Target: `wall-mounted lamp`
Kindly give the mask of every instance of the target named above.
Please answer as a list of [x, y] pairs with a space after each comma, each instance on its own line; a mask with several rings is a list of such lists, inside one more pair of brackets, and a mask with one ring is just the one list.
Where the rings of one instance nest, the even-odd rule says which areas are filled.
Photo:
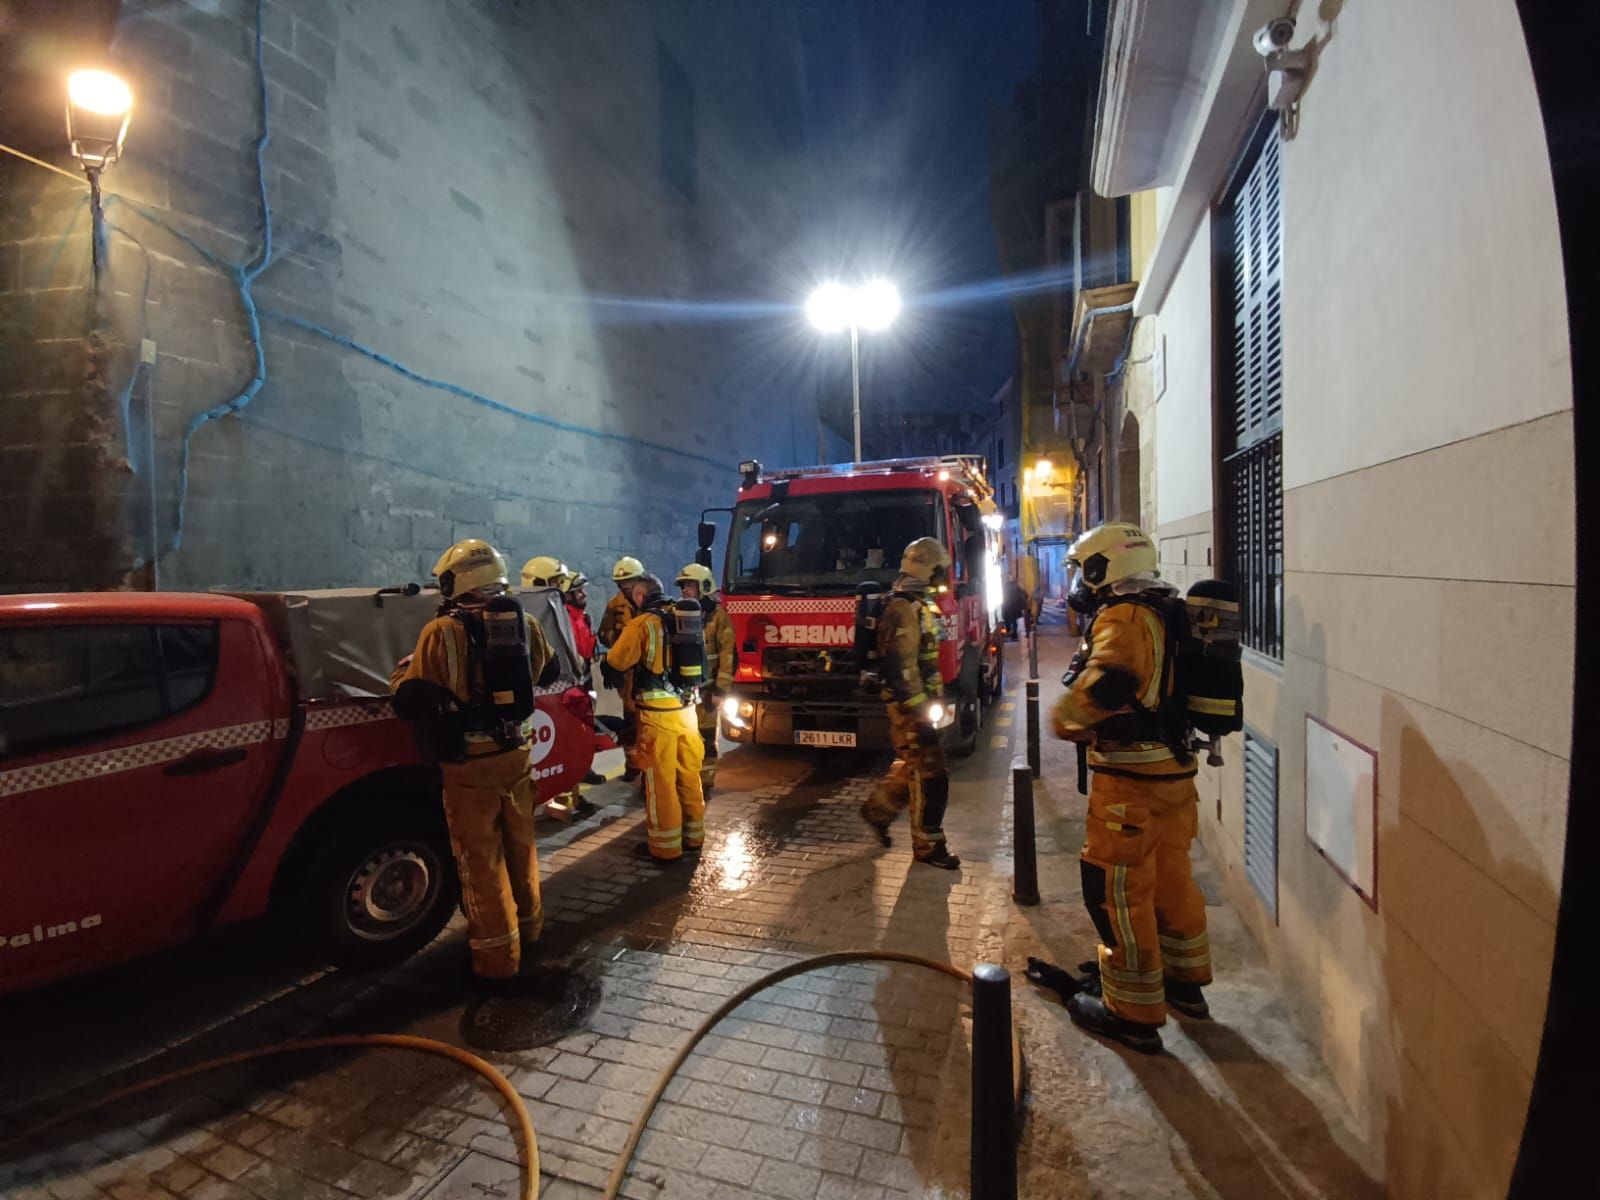
[[97, 69], [74, 72], [68, 79], [67, 129], [72, 152], [87, 172], [93, 173], [116, 161], [122, 149], [131, 118], [132, 94], [126, 83], [112, 74]]

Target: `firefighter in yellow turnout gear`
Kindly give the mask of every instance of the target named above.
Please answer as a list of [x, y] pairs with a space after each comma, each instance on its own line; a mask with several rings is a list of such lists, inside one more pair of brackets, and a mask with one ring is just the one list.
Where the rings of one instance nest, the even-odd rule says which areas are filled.
[[[618, 590], [606, 603], [596, 634], [600, 644], [608, 648], [616, 643], [628, 623], [638, 615], [638, 609], [631, 598], [634, 584], [645, 576], [645, 568], [640, 560], [632, 556], [622, 556], [614, 565], [612, 576]], [[602, 665], [603, 683], [618, 691], [623, 711], [624, 724], [620, 737], [626, 760], [625, 780], [632, 781], [638, 777], [642, 765], [636, 745], [638, 727], [630, 677], [617, 678]]]
[[1204, 899], [1191, 874], [1189, 848], [1197, 830], [1196, 764], [1191, 750], [1160, 721], [1157, 711], [1173, 694], [1175, 674], [1171, 641], [1158, 602], [1173, 592], [1158, 580], [1156, 547], [1136, 526], [1114, 523], [1084, 533], [1068, 551], [1074, 579], [1068, 602], [1091, 621], [1084, 643], [1063, 682], [1067, 688], [1052, 712], [1056, 735], [1085, 744], [1091, 782], [1081, 869], [1084, 899], [1100, 937], [1098, 956], [1100, 995], [1080, 991], [1067, 1002], [1072, 1018], [1088, 1030], [1150, 1053], [1161, 1049], [1158, 1027], [1164, 1023], [1168, 1006], [1197, 1019], [1209, 1014], [1201, 988], [1212, 979]]
[[632, 583], [629, 597], [639, 614], [628, 622], [605, 657], [612, 670], [629, 672], [638, 725], [636, 748], [645, 791], [648, 840], [636, 850], [640, 856], [662, 861], [681, 860], [685, 850], [698, 851], [704, 840], [705, 804], [700, 775], [704, 754], [692, 696], [673, 683], [669, 631], [663, 615], [662, 583], [655, 576], [646, 575]]
[[[486, 542], [472, 538], [452, 546], [434, 567], [444, 601], [440, 614], [423, 628], [414, 652], [390, 678], [396, 711], [437, 731], [445, 813], [460, 880], [473, 972], [487, 981], [516, 977], [526, 953], [542, 933], [543, 916], [534, 832], [537, 792], [529, 774], [529, 726], [534, 686], [553, 677], [558, 666], [540, 628], [507, 594], [508, 579], [503, 556]], [[509, 625], [509, 635], [495, 630], [499, 618]]]
[[684, 597], [698, 600], [704, 614], [704, 632], [707, 687], [702, 690], [697, 709], [698, 724], [704, 747], [704, 761], [700, 772], [703, 794], [709, 798], [715, 781], [718, 755], [717, 739], [720, 700], [731, 688], [736, 664], [735, 635], [731, 619], [720, 604], [715, 577], [710, 568], [698, 563], [689, 563], [680, 570], [675, 580]]
[[895, 759], [888, 773], [862, 809], [863, 819], [876, 830], [884, 846], [889, 844], [888, 830], [901, 811], [909, 809], [913, 857], [918, 862], [947, 869], [959, 868], [960, 860], [948, 850], [941, 824], [948, 804], [950, 780], [938, 732], [943, 713], [943, 681], [939, 666], [939, 618], [930, 593], [947, 575], [951, 560], [945, 548], [932, 538], [919, 538], [906, 547], [894, 590], [884, 607], [877, 628], [877, 650]]

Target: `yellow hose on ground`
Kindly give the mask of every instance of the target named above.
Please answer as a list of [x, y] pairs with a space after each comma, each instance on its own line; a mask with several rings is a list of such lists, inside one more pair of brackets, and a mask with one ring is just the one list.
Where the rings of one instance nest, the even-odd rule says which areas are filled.
[[[449, 1058], [477, 1072], [494, 1086], [513, 1111], [523, 1153], [520, 1200], [536, 1200], [540, 1168], [536, 1134], [523, 1100], [503, 1074], [481, 1057], [452, 1044], [424, 1037], [394, 1034], [337, 1035], [284, 1043], [233, 1054], [187, 1067], [104, 1095], [90, 1103], [51, 1118], [0, 1144], [0, 1153], [37, 1138], [42, 1133], [107, 1106], [199, 1074], [266, 1057], [321, 1049], [387, 1047], [429, 1053]], [[602, 1200], [617, 1200], [644, 1130], [670, 1083], [696, 1046], [723, 1018], [764, 989], [793, 976], [829, 966], [862, 962], [900, 963], [934, 970], [970, 985], [972, 974], [945, 961], [889, 950], [853, 950], [828, 953], [799, 960], [760, 977], [724, 1001], [691, 1034], [662, 1072], [636, 1119], [608, 1181]], [[1020, 1101], [1023, 1075], [1020, 1046], [1013, 1032], [1013, 1103]]]
[[489, 1081], [507, 1102], [515, 1116], [515, 1133], [519, 1133], [523, 1152], [520, 1200], [536, 1200], [539, 1175], [539, 1156], [535, 1132], [524, 1103], [509, 1081], [494, 1066], [471, 1052], [435, 1039], [400, 1034], [372, 1034], [332, 1036], [291, 1042], [237, 1053], [184, 1068], [101, 1096], [93, 1102], [49, 1119], [0, 1145], [1, 1152], [36, 1138], [39, 1134], [117, 1102], [199, 1074], [264, 1057], [329, 1048], [364, 1047], [389, 1047], [439, 1055], [465, 1065]]
[[[793, 976], [828, 966], [861, 962], [890, 962], [917, 966], [937, 971], [971, 985], [972, 974], [945, 961], [889, 950], [850, 950], [828, 953], [800, 960], [762, 976], [728, 998], [697, 1027], [662, 1072], [636, 1119], [609, 1178], [601, 1200], [618, 1200], [631, 1162], [650, 1119], [674, 1076], [701, 1040], [723, 1019], [742, 1004], [766, 988]], [[1013, 1101], [1019, 1100], [1023, 1077], [1020, 1047], [1013, 1030], [1012, 1046], [1013, 1070]]]

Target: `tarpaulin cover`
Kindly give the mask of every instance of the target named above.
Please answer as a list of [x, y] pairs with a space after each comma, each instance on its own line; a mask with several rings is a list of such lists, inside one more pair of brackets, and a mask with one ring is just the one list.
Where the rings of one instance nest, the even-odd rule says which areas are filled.
[[[412, 596], [352, 588], [283, 593], [234, 593], [261, 606], [291, 658], [301, 699], [314, 700], [384, 697], [389, 694], [389, 677], [399, 659], [413, 652], [422, 627], [438, 613], [439, 592], [428, 588]], [[574, 686], [582, 676], [569, 619], [559, 592], [549, 588], [518, 592], [518, 598], [527, 613], [538, 622], [561, 665], [560, 680], [545, 691], [556, 694]]]

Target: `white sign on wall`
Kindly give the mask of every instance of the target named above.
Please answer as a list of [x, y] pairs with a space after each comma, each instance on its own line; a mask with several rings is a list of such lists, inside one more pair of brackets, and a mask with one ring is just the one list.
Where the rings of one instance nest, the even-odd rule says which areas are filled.
[[1306, 825], [1308, 840], [1370, 906], [1376, 908], [1376, 804], [1377, 754], [1307, 713], [1306, 722]]

